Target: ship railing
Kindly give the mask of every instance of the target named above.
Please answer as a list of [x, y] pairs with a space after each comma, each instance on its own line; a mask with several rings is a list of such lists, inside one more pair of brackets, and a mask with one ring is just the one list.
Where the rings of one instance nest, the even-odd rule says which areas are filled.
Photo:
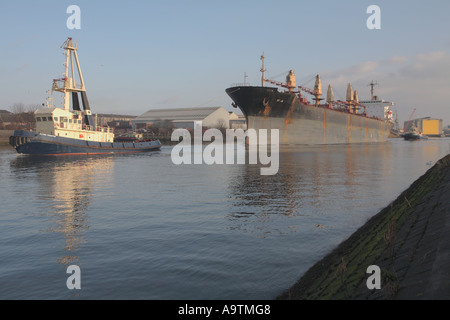
[[253, 86], [249, 83], [234, 83], [230, 85], [230, 87], [234, 87], [247, 86]]
[[72, 80], [71, 78], [62, 78], [60, 79], [54, 79], [53, 82], [53, 89], [61, 89], [59, 90], [66, 89], [82, 89], [82, 85], [80, 84], [73, 85]]
[[84, 130], [91, 131], [106, 133], [111, 133], [112, 131], [112, 129], [110, 127], [106, 126], [96, 126], [84, 125], [83, 128]]

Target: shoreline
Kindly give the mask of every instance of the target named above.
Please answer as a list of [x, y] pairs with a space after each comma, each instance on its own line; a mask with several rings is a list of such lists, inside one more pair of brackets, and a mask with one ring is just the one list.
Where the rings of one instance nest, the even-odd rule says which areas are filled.
[[[370, 219], [346, 240], [339, 244], [335, 249], [314, 265], [293, 285], [274, 299], [281, 300], [380, 300], [450, 299], [450, 234], [447, 230], [450, 226], [450, 203], [448, 199], [450, 192], [450, 154], [441, 159], [390, 204]], [[366, 282], [371, 275], [365, 271], [371, 265], [378, 265], [381, 270], [381, 289], [368, 289]]]
[[0, 130], [0, 146], [9, 146], [9, 137], [13, 134], [14, 130]]

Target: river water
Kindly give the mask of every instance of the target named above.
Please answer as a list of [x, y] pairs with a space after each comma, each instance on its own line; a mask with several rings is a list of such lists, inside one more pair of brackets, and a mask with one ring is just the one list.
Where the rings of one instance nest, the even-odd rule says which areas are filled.
[[[59, 157], [31, 157], [17, 154], [9, 147], [0, 147], [0, 299], [267, 299], [272, 299], [296, 282], [305, 271], [394, 199], [438, 160], [450, 152], [450, 138], [411, 142], [393, 138], [386, 143], [327, 146], [287, 146], [280, 149], [280, 164], [278, 174], [271, 176], [260, 175], [260, 165], [245, 164], [207, 165], [172, 164], [171, 147], [163, 147], [160, 152], [130, 155]], [[66, 284], [70, 264], [80, 267], [81, 290], [69, 290]]]

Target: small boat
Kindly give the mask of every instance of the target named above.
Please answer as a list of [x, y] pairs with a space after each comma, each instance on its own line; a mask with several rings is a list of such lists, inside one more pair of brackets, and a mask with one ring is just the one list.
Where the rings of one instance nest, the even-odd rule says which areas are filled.
[[[66, 57], [64, 78], [54, 79], [51, 91], [51, 97], [47, 101], [47, 106], [35, 111], [36, 131], [15, 130], [8, 142], [21, 154], [45, 155], [97, 154], [126, 153], [133, 153], [160, 150], [161, 144], [159, 140], [148, 140], [120, 141], [116, 140], [113, 131], [108, 127], [98, 126], [94, 121], [87, 97], [77, 53], [77, 48], [73, 43], [72, 38], [68, 38], [63, 45]], [[63, 109], [53, 106], [53, 91], [62, 92], [64, 96]]]
[[427, 136], [422, 134], [415, 126], [411, 126], [413, 127], [407, 132], [402, 135], [405, 140], [413, 141], [418, 140], [428, 140], [428, 138]]

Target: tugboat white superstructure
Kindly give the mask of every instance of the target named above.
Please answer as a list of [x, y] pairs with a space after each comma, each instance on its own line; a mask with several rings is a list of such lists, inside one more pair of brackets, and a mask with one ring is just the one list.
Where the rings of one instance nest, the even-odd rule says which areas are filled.
[[[67, 154], [95, 154], [140, 152], [160, 149], [161, 144], [158, 140], [152, 141], [137, 141], [128, 143], [114, 142], [114, 134], [109, 127], [100, 127], [95, 124], [89, 104], [78, 58], [77, 48], [69, 37], [63, 45], [66, 57], [64, 78], [53, 80], [52, 90], [64, 94], [63, 108], [56, 108], [53, 104], [53, 99], [47, 102], [47, 107], [35, 111], [36, 127], [36, 132], [17, 130], [10, 138], [10, 144], [16, 149], [18, 153], [54, 155]], [[69, 105], [72, 99], [72, 111]]]

